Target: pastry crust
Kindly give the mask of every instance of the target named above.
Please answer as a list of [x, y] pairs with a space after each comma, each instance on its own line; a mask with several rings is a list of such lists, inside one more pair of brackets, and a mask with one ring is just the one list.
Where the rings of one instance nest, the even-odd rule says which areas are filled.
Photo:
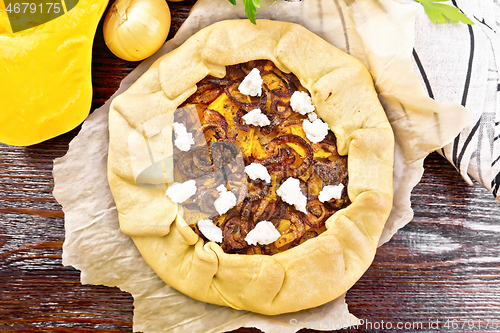
[[[167, 284], [197, 300], [270, 315], [296, 311], [321, 305], [345, 293], [362, 275], [373, 260], [379, 238], [392, 206], [392, 178], [394, 139], [391, 127], [379, 102], [369, 72], [359, 61], [339, 50], [301, 26], [285, 22], [258, 20], [255, 26], [247, 20], [219, 22], [199, 31], [178, 48], [157, 60], [146, 73], [124, 93], [114, 99], [109, 113], [110, 139], [108, 165], [108, 180], [117, 206], [121, 230], [131, 237], [146, 261]], [[167, 197], [161, 185], [173, 180], [171, 158], [173, 150], [171, 132], [174, 110], [196, 91], [196, 83], [208, 75], [223, 78], [226, 66], [258, 59], [271, 60], [283, 72], [293, 72], [311, 94], [318, 116], [328, 123], [336, 137], [339, 154], [348, 156], [349, 183], [347, 189], [351, 205], [337, 212], [326, 221], [326, 232], [291, 249], [271, 256], [227, 254], [214, 242], [205, 243], [184, 221], [182, 209]], [[155, 161], [162, 161], [163, 179], [152, 180], [161, 188], [147, 189], [136, 184], [137, 174]]]

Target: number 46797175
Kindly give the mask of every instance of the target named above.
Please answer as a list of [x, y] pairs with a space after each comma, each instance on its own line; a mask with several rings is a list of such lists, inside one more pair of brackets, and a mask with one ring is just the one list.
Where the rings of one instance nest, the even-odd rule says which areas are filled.
[[38, 13], [40, 14], [47, 13], [47, 14], [52, 12], [56, 14], [60, 13], [62, 9], [61, 5], [62, 4], [58, 2], [54, 3], [49, 2], [47, 3], [42, 3], [38, 4], [34, 3], [9, 3], [6, 8], [6, 12], [11, 13], [32, 13], [30, 14]]

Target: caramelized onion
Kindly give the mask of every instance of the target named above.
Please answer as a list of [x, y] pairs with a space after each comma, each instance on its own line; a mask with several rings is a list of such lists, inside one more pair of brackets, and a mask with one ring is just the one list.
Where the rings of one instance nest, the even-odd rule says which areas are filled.
[[[204, 136], [207, 131], [212, 130], [214, 131], [214, 135], [217, 140], [226, 139], [227, 135], [228, 124], [225, 118], [217, 111], [209, 109], [207, 109], [203, 112], [203, 116], [201, 120], [202, 126], [197, 130], [196, 137], [196, 141], [199, 142], [199, 138], [204, 139]], [[204, 142], [205, 140], [201, 141]]]
[[279, 126], [282, 121], [282, 119], [277, 115], [273, 113], [269, 113], [265, 112], [266, 115], [270, 121], [270, 125], [265, 126], [260, 128], [261, 133], [265, 135], [269, 135]]
[[243, 249], [249, 245], [245, 242], [245, 238], [249, 230], [249, 222], [242, 219], [236, 215], [228, 215], [225, 219], [221, 227], [223, 234], [223, 248], [230, 251], [239, 250]]
[[245, 200], [242, 205], [242, 207], [240, 213], [241, 219], [245, 220], [249, 220], [252, 212], [252, 208], [254, 201], [246, 200]]
[[264, 198], [265, 199], [261, 200], [255, 211], [253, 213], [253, 220], [254, 222], [266, 220], [270, 220], [274, 215], [276, 203], [276, 200], [271, 200]]
[[210, 157], [209, 153], [207, 149], [194, 149], [191, 155], [192, 156], [193, 164], [200, 170], [206, 172], [214, 171], [215, 169], [210, 158]]
[[[195, 179], [198, 190], [194, 197], [186, 202], [185, 206], [208, 214], [213, 217], [218, 215], [213, 202], [220, 196], [216, 188], [221, 184], [227, 185], [237, 198], [236, 206], [229, 210], [221, 226], [223, 237], [222, 247], [225, 252], [271, 254], [297, 245], [321, 233], [327, 220], [333, 213], [350, 203], [345, 192], [342, 198], [323, 203], [317, 199], [323, 185], [347, 184], [347, 158], [338, 156], [335, 137], [330, 130], [322, 142], [310, 144], [302, 137], [291, 133], [307, 118], [292, 111], [288, 98], [301, 87], [298, 79], [293, 74], [281, 73], [269, 60], [258, 60], [239, 65], [227, 66], [225, 78], [208, 77], [197, 84], [197, 91], [186, 102], [197, 107], [189, 107], [175, 115], [175, 120], [196, 127], [199, 114], [201, 127], [196, 130], [195, 146], [190, 151], [174, 157], [174, 162], [184, 179]], [[259, 138], [265, 137], [262, 143], [266, 158], [257, 159], [253, 154], [244, 157], [236, 141], [237, 135], [250, 130], [250, 126], [244, 122], [243, 115], [257, 107], [270, 119], [270, 125], [262, 127], [252, 127]], [[290, 226], [279, 243], [251, 246], [246, 243], [245, 237], [258, 221], [271, 221], [277, 229], [283, 219], [290, 221]], [[287, 177], [296, 177], [300, 179], [301, 192], [307, 193], [307, 214], [282, 201], [275, 193], [276, 188]], [[264, 79], [263, 92], [261, 97], [249, 97], [238, 92], [238, 85], [253, 68], [257, 68]], [[263, 164], [272, 175], [274, 185], [248, 178], [244, 170], [245, 166], [253, 162]], [[226, 112], [220, 112], [206, 107], [224, 92], [237, 109], [233, 119], [225, 119]], [[314, 152], [329, 151], [328, 158], [320, 158], [321, 154], [314, 158]], [[234, 121], [235, 128], [229, 128], [228, 121]]]
[[274, 73], [273, 70], [274, 65], [269, 61], [267, 60], [256, 60], [245, 63], [239, 65], [241, 66], [238, 66], [244, 74], [245, 75], [249, 73], [253, 68], [257, 68], [259, 71], [261, 76], [263, 76], [269, 73]]
[[216, 188], [210, 188], [208, 189], [206, 188], [202, 191], [198, 191], [201, 192], [198, 196], [196, 200], [199, 206], [199, 209], [203, 212], [212, 215], [217, 215], [217, 212], [214, 205], [214, 201], [219, 197], [219, 194]]
[[249, 125], [243, 120], [243, 116], [247, 113], [243, 109], [239, 109], [236, 113], [236, 115], [233, 119], [235, 123], [235, 126], [240, 130], [247, 132], [249, 131]]
[[254, 182], [249, 180], [248, 183], [248, 189], [247, 198], [251, 201], [253, 201], [258, 200], [263, 198], [268, 194], [270, 189], [270, 185], [267, 185], [262, 182], [258, 181], [259, 182]]
[[[283, 177], [297, 177], [304, 173], [311, 165], [313, 161], [313, 152], [311, 147], [304, 139], [299, 136], [291, 134], [287, 134], [275, 138], [269, 142], [265, 148], [269, 153], [273, 153], [271, 157], [260, 160], [259, 162], [264, 165], [268, 166], [268, 170], [272, 171], [277, 175]], [[288, 163], [292, 160], [289, 156], [289, 148], [278, 149], [279, 146], [288, 143], [292, 143], [302, 147], [305, 151], [305, 155], [302, 159], [302, 163], [297, 166]], [[287, 160], [280, 161], [281, 156], [287, 156]]]
[[206, 171], [193, 171], [194, 161], [193, 154], [195, 154], [199, 151], [206, 152], [206, 147], [193, 147], [190, 151], [183, 153], [178, 160], [177, 163], [178, 170], [186, 177], [189, 179], [196, 179], [201, 177], [207, 173]]
[[314, 231], [316, 230], [309, 230], [307, 231], [304, 236], [300, 239], [300, 243], [302, 243], [308, 240], [318, 236], [318, 232]]
[[226, 78], [221, 79], [213, 77], [209, 77], [204, 80], [205, 81], [218, 86], [228, 86], [236, 84], [237, 82], [234, 80], [224, 79]]
[[305, 231], [305, 226], [303, 220], [304, 220], [303, 213], [299, 212], [293, 212], [289, 211], [285, 216], [286, 217], [290, 220], [290, 228], [289, 230], [294, 234], [295, 238], [295, 239], [299, 239], [304, 235]]
[[[211, 153], [215, 169], [219, 169], [227, 165], [233, 164], [236, 169], [238, 167], [237, 158], [239, 154], [241, 156], [240, 148], [235, 144], [230, 142], [220, 141], [216, 141], [211, 144]], [[243, 163], [242, 156], [240, 162], [242, 165]]]
[[267, 158], [262, 159], [258, 162], [263, 165], [267, 166], [268, 170], [272, 170], [273, 171], [281, 168], [285, 168], [289, 167], [293, 164], [295, 160], [295, 156], [290, 148], [279, 148], [273, 155]]

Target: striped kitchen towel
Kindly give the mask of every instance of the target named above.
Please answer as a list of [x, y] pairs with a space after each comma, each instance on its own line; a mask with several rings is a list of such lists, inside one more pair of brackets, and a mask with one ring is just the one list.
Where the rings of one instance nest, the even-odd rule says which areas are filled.
[[491, 192], [500, 203], [500, 74], [500, 39], [497, 33], [500, 28], [500, 0], [451, 0], [450, 4], [461, 9], [475, 24], [468, 25], [461, 23], [432, 24], [422, 8], [416, 13], [415, 36], [415, 43], [413, 54], [415, 68], [430, 97], [439, 102], [461, 103], [474, 116], [474, 122], [463, 130], [453, 141], [438, 151], [451, 162], [468, 183], [472, 183], [471, 177], [479, 182]]

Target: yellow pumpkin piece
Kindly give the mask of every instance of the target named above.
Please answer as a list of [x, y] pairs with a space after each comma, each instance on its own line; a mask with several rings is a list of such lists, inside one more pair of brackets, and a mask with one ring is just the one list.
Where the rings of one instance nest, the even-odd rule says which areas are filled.
[[306, 151], [302, 146], [292, 143], [288, 143], [286, 144], [301, 156], [299, 157], [304, 157], [306, 153]]
[[35, 144], [67, 132], [79, 125], [87, 116], [90, 110], [92, 99], [91, 60], [93, 40], [98, 23], [107, 5], [108, 0], [80, 0], [76, 6], [65, 14], [57, 18], [30, 29], [12, 33], [5, 16], [5, 6], [0, 2], [0, 56], [0, 141], [9, 145], [24, 146]]

